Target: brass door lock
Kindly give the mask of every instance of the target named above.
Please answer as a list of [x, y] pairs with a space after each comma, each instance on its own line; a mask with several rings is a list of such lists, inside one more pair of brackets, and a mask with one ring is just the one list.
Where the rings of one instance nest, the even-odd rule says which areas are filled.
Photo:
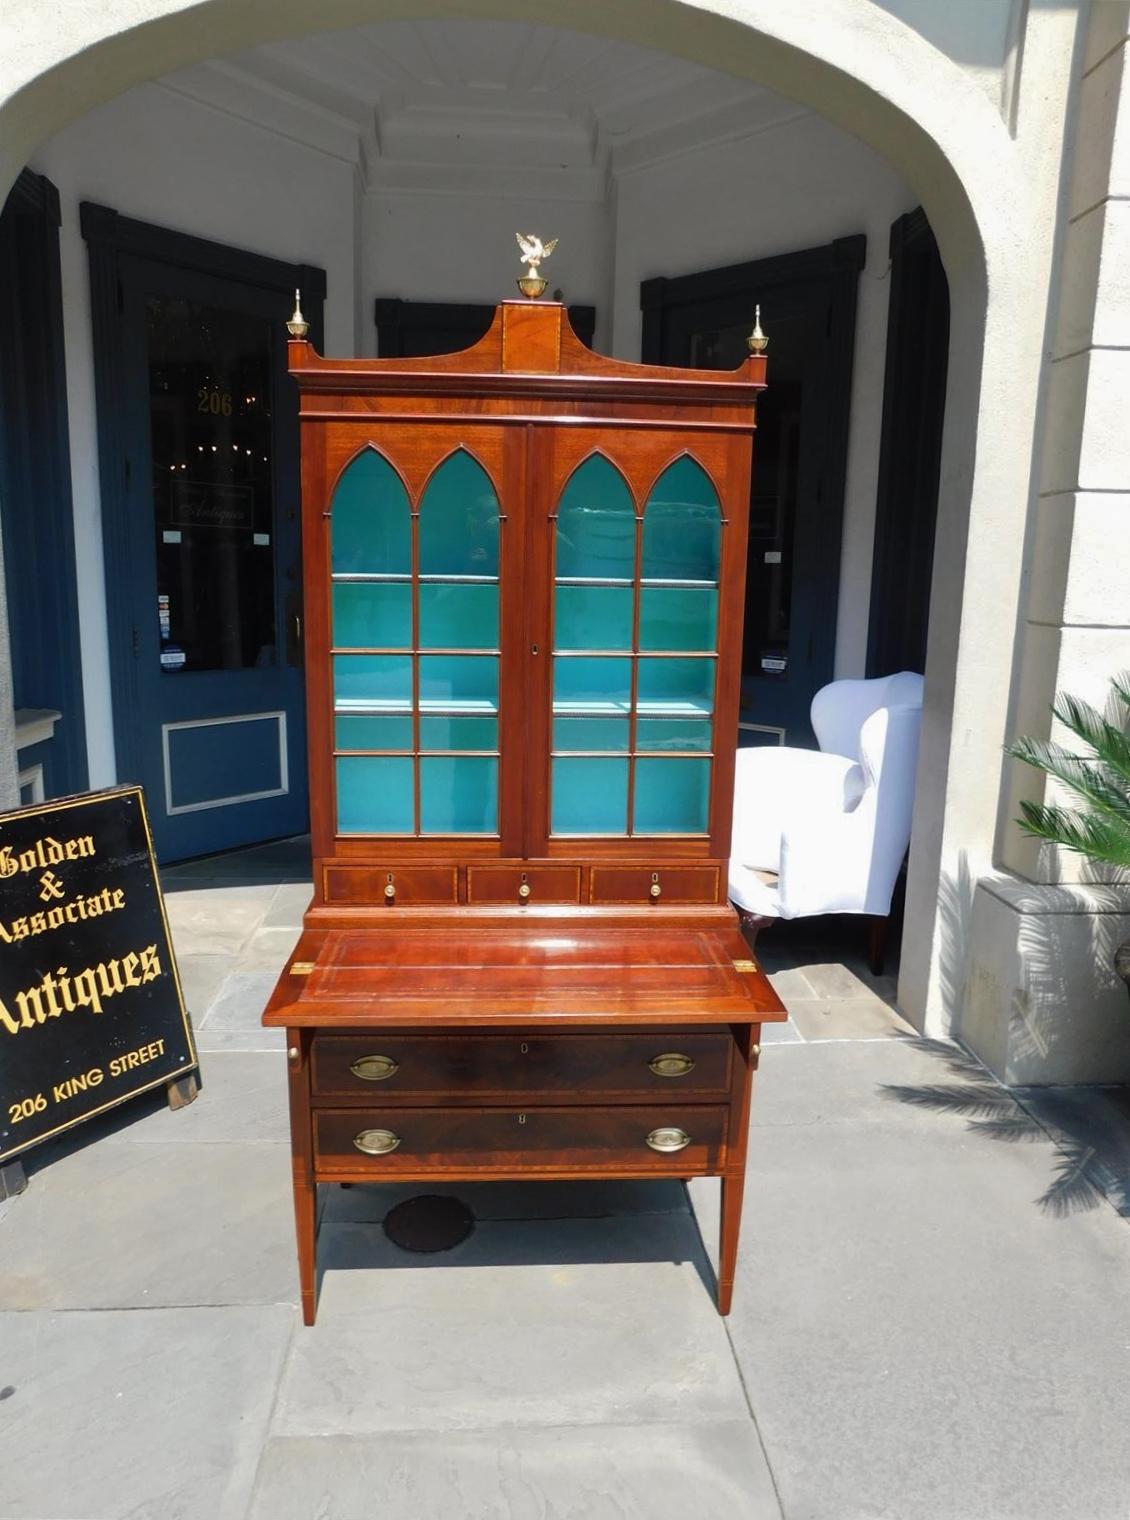
[[390, 872], [387, 876], [387, 883], [384, 889], [384, 897], [390, 902], [394, 900], [396, 895], [396, 891], [393, 874]]
[[518, 897], [523, 902], [527, 901], [531, 895], [531, 888], [528, 882], [526, 873], [522, 873], [521, 882], [518, 891]]

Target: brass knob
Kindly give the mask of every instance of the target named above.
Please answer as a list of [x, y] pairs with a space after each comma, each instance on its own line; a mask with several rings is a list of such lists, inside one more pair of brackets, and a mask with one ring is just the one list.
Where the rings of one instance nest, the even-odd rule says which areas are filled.
[[383, 1155], [391, 1153], [401, 1144], [400, 1137], [390, 1130], [377, 1128], [363, 1130], [355, 1136], [353, 1143], [356, 1149], [369, 1155]]
[[661, 895], [661, 888], [659, 883], [657, 880], [652, 882], [650, 889], [650, 896], [653, 900], [658, 899]]
[[381, 1081], [391, 1077], [398, 1071], [398, 1063], [388, 1056], [375, 1054], [361, 1057], [350, 1065], [352, 1073], [360, 1079], [367, 1081]]
[[669, 1052], [656, 1055], [648, 1064], [651, 1071], [658, 1076], [668, 1078], [675, 1078], [688, 1075], [694, 1069], [695, 1063], [693, 1059], [682, 1053]]
[[761, 1050], [761, 1044], [753, 1044], [751, 1048], [751, 1057], [755, 1058], [759, 1057]]
[[646, 1136], [646, 1144], [656, 1152], [668, 1154], [681, 1151], [691, 1143], [691, 1137], [680, 1128], [673, 1126], [656, 1128]]
[[531, 896], [531, 889], [528, 883], [524, 882], [519, 886], [518, 893], [520, 900], [525, 901]]
[[390, 880], [384, 889], [384, 895], [387, 900], [391, 901], [395, 899], [396, 891], [394, 883]]
[[289, 1061], [293, 1064], [298, 1062], [300, 1053], [298, 1047], [294, 1046], [289, 1046], [287, 1053]]

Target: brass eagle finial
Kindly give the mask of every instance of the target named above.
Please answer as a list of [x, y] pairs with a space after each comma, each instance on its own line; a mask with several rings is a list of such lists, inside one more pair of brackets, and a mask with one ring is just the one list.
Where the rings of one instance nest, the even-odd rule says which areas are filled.
[[528, 266], [528, 272], [517, 281], [520, 291], [529, 298], [535, 299], [543, 293], [547, 284], [546, 280], [540, 276], [539, 264], [549, 257], [557, 245], [557, 237], [544, 243], [538, 235], [515, 233], [516, 239], [522, 254], [521, 262]]

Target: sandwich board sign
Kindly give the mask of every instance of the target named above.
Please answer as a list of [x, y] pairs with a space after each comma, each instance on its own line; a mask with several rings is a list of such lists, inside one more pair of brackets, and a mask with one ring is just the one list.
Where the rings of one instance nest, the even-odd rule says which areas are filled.
[[176, 968], [141, 787], [127, 786], [40, 803], [0, 815], [0, 1166], [37, 1144], [154, 1087], [175, 1082], [197, 1067], [195, 1046]]

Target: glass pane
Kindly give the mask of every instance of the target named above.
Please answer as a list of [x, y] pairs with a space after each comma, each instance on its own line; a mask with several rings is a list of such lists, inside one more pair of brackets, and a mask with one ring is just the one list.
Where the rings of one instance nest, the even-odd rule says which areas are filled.
[[337, 829], [340, 834], [363, 833], [410, 833], [414, 832], [413, 763], [411, 758], [347, 756], [336, 759], [337, 789]]
[[495, 833], [497, 828], [498, 761], [494, 757], [424, 757], [420, 763], [421, 834], [449, 833], [470, 834]]
[[332, 587], [333, 609], [333, 644], [338, 647], [360, 647], [411, 648], [411, 585], [407, 583], [357, 582], [337, 582]]
[[340, 655], [333, 657], [334, 677], [334, 702], [336, 710], [361, 709], [411, 709], [411, 657], [398, 655]]
[[570, 478], [559, 500], [556, 545], [556, 574], [558, 578], [586, 578], [632, 580], [635, 572], [635, 503], [623, 477], [604, 457], [593, 456], [580, 465]]
[[498, 602], [498, 585], [421, 584], [419, 588], [420, 648], [497, 648], [499, 633]]
[[712, 713], [715, 663], [712, 659], [693, 659], [673, 658], [655, 659], [641, 658], [639, 662], [638, 693], [638, 712], [656, 716], [706, 714]]
[[574, 657], [557, 657], [554, 661], [554, 708], [556, 712], [580, 710], [627, 712], [630, 700], [631, 660], [626, 658]]
[[557, 834], [625, 834], [627, 825], [628, 759], [590, 759], [554, 758], [552, 762], [552, 833]]
[[488, 712], [497, 712], [498, 690], [498, 657], [487, 656], [445, 655], [420, 657], [419, 691], [421, 711], [440, 708]]
[[685, 455], [665, 470], [652, 490], [645, 509], [643, 532], [642, 579], [674, 579], [716, 583], [719, 575], [721, 531], [721, 514], [717, 495], [708, 477], [698, 464]]
[[499, 505], [492, 483], [480, 465], [462, 449], [447, 459], [433, 474], [421, 501], [419, 524], [419, 569], [421, 576], [442, 575], [497, 577], [499, 572]]
[[276, 648], [274, 493], [272, 426], [272, 322], [262, 317], [187, 300], [151, 297], [146, 306], [146, 328], [157, 596], [162, 671], [239, 669], [279, 664]]
[[705, 833], [708, 826], [709, 791], [711, 761], [696, 759], [638, 759], [636, 763], [633, 833]]
[[718, 593], [714, 589], [645, 587], [641, 590], [640, 649], [713, 651], [716, 647]]
[[604, 751], [627, 752], [629, 745], [629, 723], [627, 718], [558, 718], [553, 723], [553, 748], [557, 750], [578, 751]]
[[498, 724], [495, 718], [431, 716], [420, 718], [420, 748], [434, 750], [458, 749], [463, 750], [496, 750], [498, 746]]
[[335, 718], [335, 746], [340, 749], [404, 749], [411, 750], [413, 746], [411, 717], [393, 717], [350, 714], [338, 714]]
[[338, 481], [331, 504], [332, 572], [383, 575], [408, 575], [411, 571], [410, 513], [407, 495], [399, 476], [384, 457], [369, 447], [348, 464]]
[[687, 718], [638, 718], [637, 723], [637, 751], [697, 751], [706, 752], [710, 750], [712, 737], [712, 724], [709, 719]]
[[632, 588], [557, 585], [555, 592], [555, 615], [554, 648], [559, 649], [595, 649], [630, 650], [632, 645], [633, 602], [634, 594]]

